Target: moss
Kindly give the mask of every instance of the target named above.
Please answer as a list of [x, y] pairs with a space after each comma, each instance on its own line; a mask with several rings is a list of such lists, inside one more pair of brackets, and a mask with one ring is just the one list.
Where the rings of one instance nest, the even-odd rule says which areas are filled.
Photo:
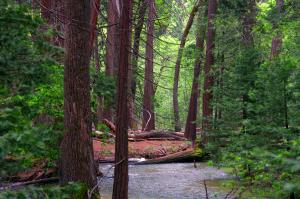
[[197, 157], [203, 157], [203, 151], [200, 147], [196, 147], [194, 150], [194, 154], [193, 155]]

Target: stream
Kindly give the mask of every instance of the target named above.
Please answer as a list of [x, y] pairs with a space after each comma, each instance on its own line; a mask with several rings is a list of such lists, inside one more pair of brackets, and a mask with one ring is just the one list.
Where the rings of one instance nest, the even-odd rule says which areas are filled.
[[[227, 193], [219, 187], [217, 182], [232, 178], [222, 170], [208, 166], [204, 163], [197, 163], [197, 168], [194, 168], [194, 163], [173, 163], [171, 164], [134, 165], [129, 165], [129, 198], [132, 199], [197, 199], [206, 198], [206, 193], [204, 183], [204, 179], [206, 182], [208, 195], [210, 199], [223, 199], [226, 197]], [[100, 191], [102, 199], [110, 199], [112, 194], [113, 180], [113, 167], [109, 164], [100, 164], [100, 168], [104, 175], [104, 177], [100, 178]]]

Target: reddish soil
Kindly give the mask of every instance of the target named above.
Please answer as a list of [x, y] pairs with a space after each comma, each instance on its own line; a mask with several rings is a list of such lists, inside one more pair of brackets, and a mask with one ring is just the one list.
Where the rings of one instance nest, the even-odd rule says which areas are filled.
[[[129, 157], [132, 158], [154, 158], [163, 156], [177, 152], [182, 151], [190, 147], [189, 143], [185, 141], [177, 141], [161, 140], [157, 141], [151, 140], [144, 140], [146, 141], [130, 142], [129, 143]], [[110, 160], [114, 158], [115, 149], [114, 147], [114, 143], [103, 143], [99, 140], [94, 138], [93, 143], [95, 159], [108, 160]]]

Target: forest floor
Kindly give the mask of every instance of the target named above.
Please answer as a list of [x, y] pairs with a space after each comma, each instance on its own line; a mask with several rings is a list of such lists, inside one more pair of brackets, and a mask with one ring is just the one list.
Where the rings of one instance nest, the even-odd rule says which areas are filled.
[[[190, 143], [186, 141], [164, 140], [145, 140], [143, 141], [129, 142], [129, 147], [128, 145], [129, 153], [129, 158], [141, 158], [150, 159], [164, 156], [178, 152], [183, 151], [191, 147]], [[115, 150], [115, 146], [113, 142], [109, 142], [105, 143], [98, 139], [94, 139], [93, 142], [94, 152], [94, 156], [96, 160], [113, 160], [114, 158]]]

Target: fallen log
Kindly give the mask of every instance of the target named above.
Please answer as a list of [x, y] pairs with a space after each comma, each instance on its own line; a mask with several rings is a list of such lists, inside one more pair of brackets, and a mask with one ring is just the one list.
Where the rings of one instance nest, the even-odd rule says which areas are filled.
[[111, 133], [115, 135], [116, 130], [116, 126], [113, 124], [114, 123], [106, 119], [104, 119], [102, 120], [105, 125], [110, 129]]
[[52, 178], [47, 178], [36, 180], [29, 181], [23, 182], [21, 182], [13, 183], [3, 187], [0, 187], [0, 191], [10, 190], [14, 190], [25, 186], [32, 185], [42, 185], [52, 183], [57, 183], [59, 182], [59, 178], [57, 177], [50, 177]]
[[[184, 138], [184, 133], [180, 132], [171, 132], [160, 130], [156, 130], [154, 131], [147, 132], [143, 131], [129, 131], [128, 137], [130, 140], [131, 141], [133, 139], [141, 140], [153, 138], [163, 138], [167, 139], [171, 138], [175, 140], [186, 140], [186, 138]], [[106, 119], [103, 119], [103, 123], [110, 129], [110, 133], [114, 135], [115, 135], [116, 130], [116, 126], [110, 121]], [[95, 132], [97, 132], [96, 130]]]
[[142, 139], [159, 138], [172, 138], [176, 140], [181, 140], [183, 141], [187, 139], [173, 132], [156, 131], [152, 131], [150, 132], [134, 133], [135, 134], [129, 133], [128, 137], [130, 138], [137, 139]]
[[154, 164], [171, 163], [188, 162], [192, 162], [197, 161], [202, 159], [203, 155], [202, 150], [200, 149], [195, 149], [197, 150], [192, 149], [188, 149], [188, 150], [183, 151], [172, 154], [165, 156], [153, 159], [151, 159], [141, 162], [135, 163], [139, 165], [148, 164]]

